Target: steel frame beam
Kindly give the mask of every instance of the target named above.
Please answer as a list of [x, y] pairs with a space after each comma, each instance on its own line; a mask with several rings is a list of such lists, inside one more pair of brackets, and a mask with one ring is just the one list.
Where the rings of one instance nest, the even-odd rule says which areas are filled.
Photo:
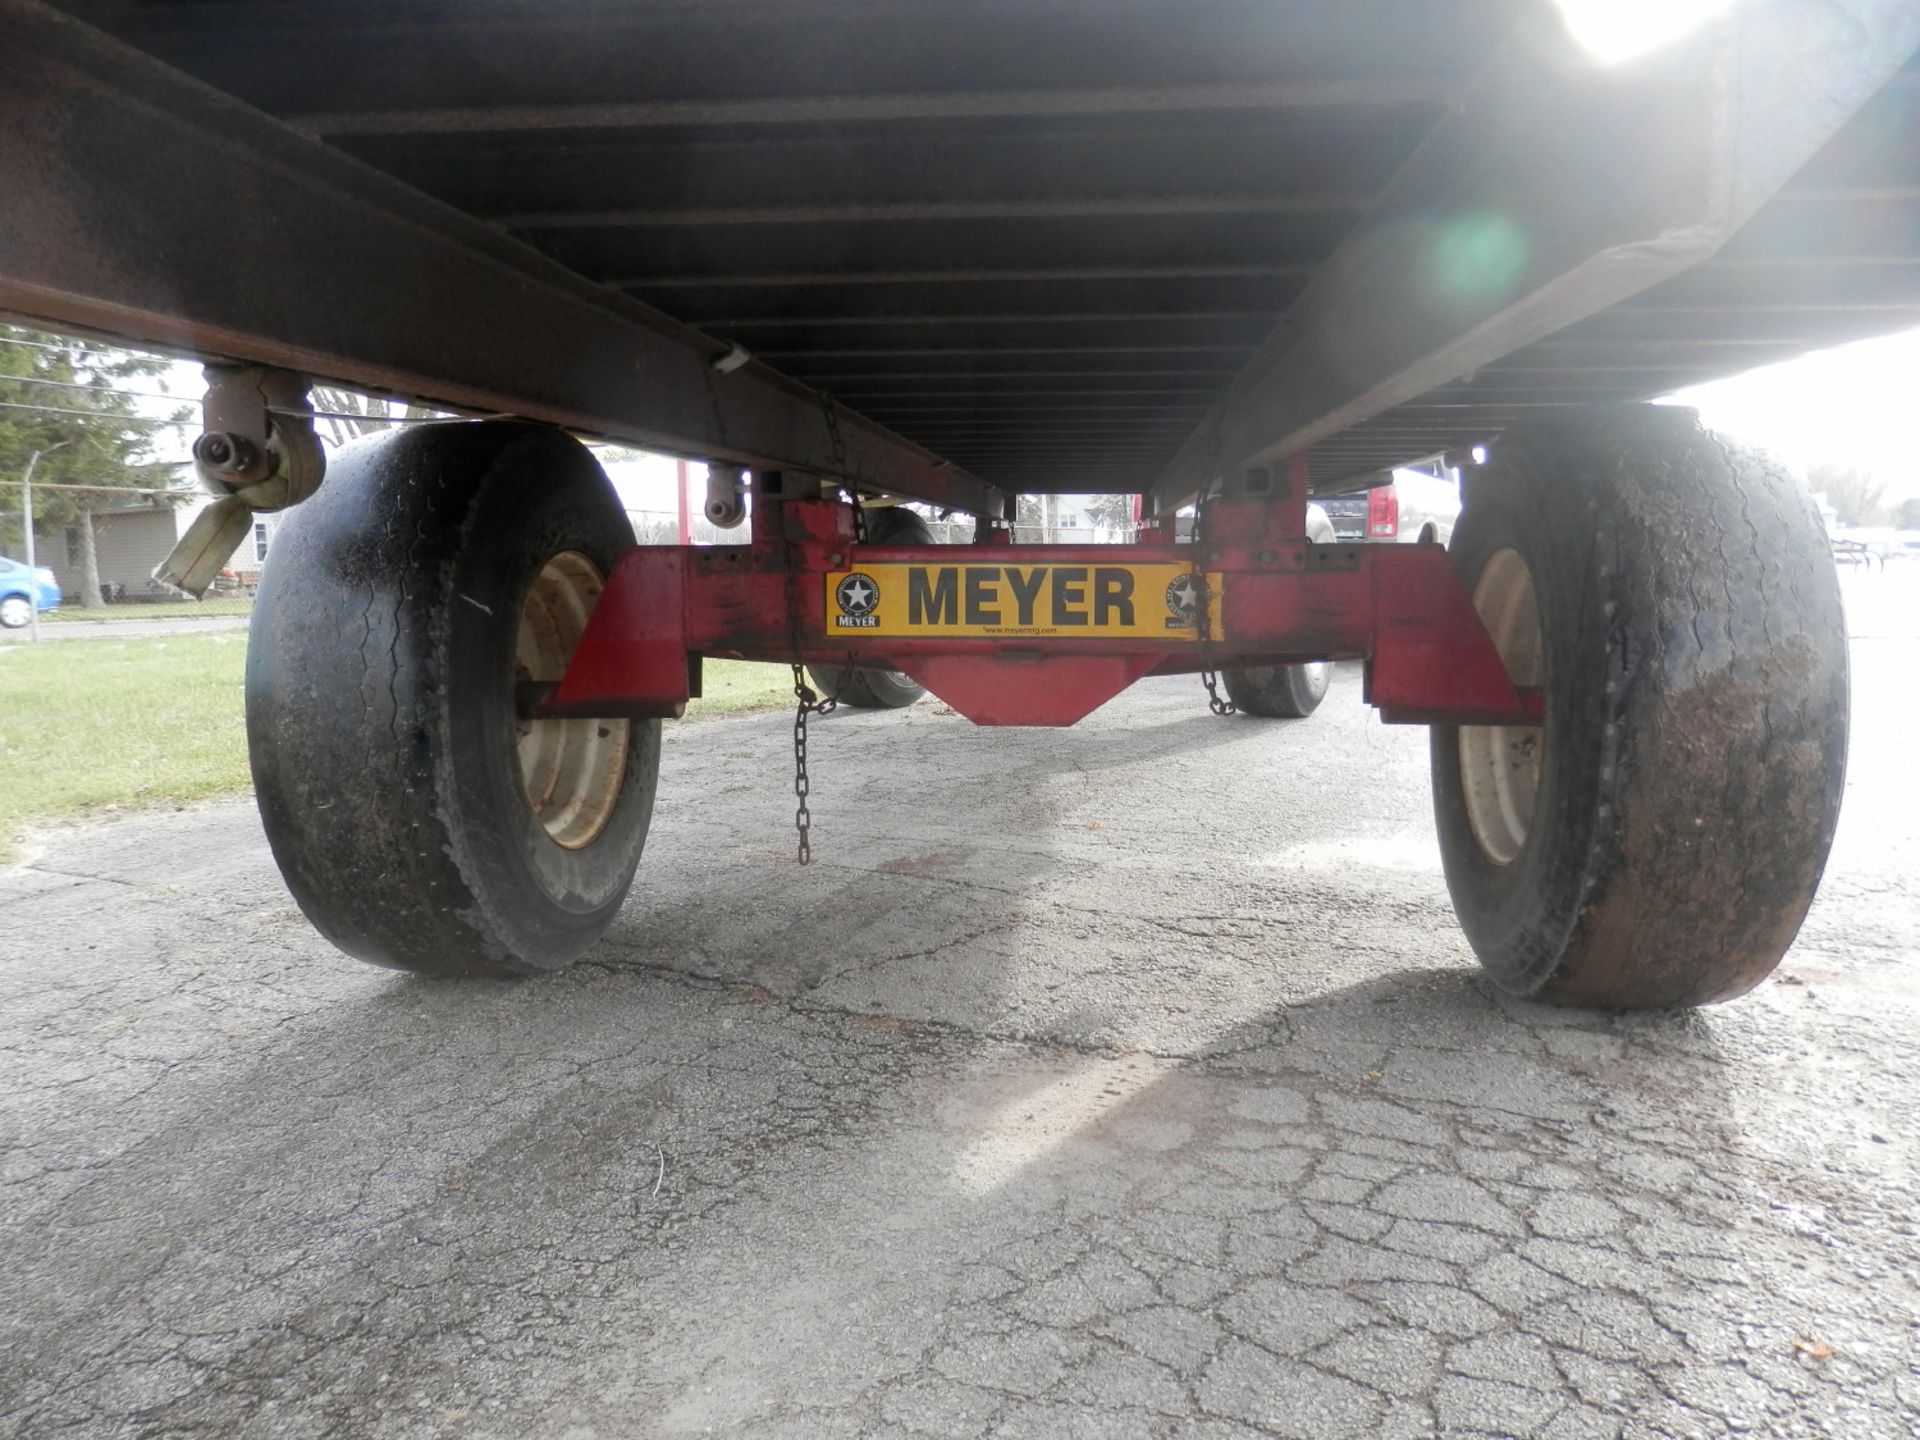
[[[564, 678], [553, 688], [538, 686], [532, 713], [562, 716], [678, 716], [696, 691], [697, 658], [711, 656], [905, 671], [977, 724], [1069, 726], [1145, 675], [1342, 658], [1367, 660], [1367, 697], [1390, 723], [1538, 724], [1541, 696], [1516, 690], [1444, 551], [1435, 546], [1315, 545], [1305, 539], [1304, 469], [1259, 479], [1272, 495], [1211, 501], [1199, 540], [1183, 544], [1153, 529], [1131, 546], [1017, 545], [1000, 529], [967, 547], [869, 547], [856, 542], [850, 506], [820, 499], [755, 500], [751, 544], [725, 547], [639, 547], [619, 560]], [[1044, 583], [1039, 571], [1067, 570], [1082, 595], [1098, 587], [1099, 571], [1140, 564], [1169, 567], [1159, 577], [1189, 575], [1204, 600], [1181, 622], [1159, 593], [1130, 595], [1133, 604], [1166, 621], [1159, 633], [1085, 639], [1066, 626], [994, 634], [886, 636], [829, 625], [832, 577], [889, 566], [954, 571], [948, 594], [956, 616], [967, 574], [1016, 568], [1031, 586]]]
[[[744, 358], [733, 347], [559, 266], [532, 249], [34, 0], [0, 0], [0, 196], [0, 313], [427, 399], [460, 410], [517, 414], [676, 453], [762, 468], [831, 475], [856, 487], [997, 514], [1013, 481], [994, 487], [755, 361], [717, 371], [714, 360]], [[1394, 435], [1392, 410], [1707, 258], [1920, 47], [1920, 9], [1909, 0], [1745, 0], [1725, 22], [1655, 57], [1604, 73], [1575, 57], [1544, 6], [1454, 99], [1457, 103], [1264, 344], [980, 344], [965, 335], [907, 348], [766, 349], [830, 381], [832, 368], [975, 361], [1206, 360], [1244, 368], [1152, 485], [1160, 504], [1363, 423], [1375, 439]], [[1180, 87], [720, 100], [728, 123], [776, 125], [820, 120], [822, 104], [940, 116], [1115, 112], [1331, 104], [1340, 80], [1182, 92]], [[1770, 329], [1765, 337], [1637, 342], [1572, 337], [1549, 346], [1607, 359], [1637, 349], [1788, 347]], [[503, 111], [427, 112], [424, 129], [460, 130], [516, 118]], [[598, 118], [612, 125], [686, 124], [690, 113], [671, 103]], [[562, 105], [521, 116], [532, 129], [584, 119]], [[1106, 488], [1141, 488], [1163, 450]]]
[[750, 225], [863, 225], [984, 220], [1098, 219], [1361, 213], [1370, 205], [1370, 195], [1353, 192], [1318, 194], [1080, 196], [998, 199], [849, 201], [814, 204], [681, 208], [666, 207], [562, 210], [490, 214], [489, 221], [505, 229], [519, 231], [550, 229], [632, 229]]
[[191, 354], [255, 363], [483, 413], [508, 413], [687, 456], [826, 475], [859, 488], [997, 515], [1005, 497], [984, 482], [757, 362], [715, 368], [733, 347], [587, 281], [477, 222], [34, 0], [0, 0], [0, 197], [0, 311], [58, 328], [101, 332]]
[[1187, 499], [1219, 476], [1295, 453], [1529, 344], [1711, 257], [1920, 47], [1920, 7], [1908, 0], [1746, 0], [1721, 21], [1667, 50], [1608, 71], [1577, 53], [1548, 7], [1540, 6], [1474, 81], [1380, 198], [1370, 218], [1344, 242], [1153, 486], [1162, 503]]
[[1264, 279], [1306, 277], [1314, 268], [1304, 264], [1220, 264], [1170, 263], [1162, 265], [953, 268], [905, 270], [852, 270], [701, 274], [664, 274], [623, 273], [608, 278], [604, 283], [626, 289], [794, 287], [827, 286], [849, 287], [978, 283], [1139, 281], [1199, 279]]
[[760, 97], [610, 103], [424, 107], [419, 109], [349, 110], [303, 113], [290, 118], [302, 132], [323, 136], [518, 133], [560, 130], [622, 130], [691, 126], [775, 126], [891, 122], [914, 120], [1052, 117], [1363, 106], [1410, 106], [1445, 102], [1450, 88], [1446, 78], [1419, 74], [1402, 76], [1242, 83], [921, 92], [899, 94]]

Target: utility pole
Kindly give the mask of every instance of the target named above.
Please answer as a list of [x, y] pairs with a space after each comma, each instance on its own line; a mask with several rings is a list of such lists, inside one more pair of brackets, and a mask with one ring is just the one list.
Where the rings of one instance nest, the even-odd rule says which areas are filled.
[[39, 635], [39, 579], [36, 572], [36, 562], [32, 494], [32, 478], [38, 462], [43, 455], [63, 447], [72, 441], [62, 441], [43, 450], [36, 450], [31, 456], [23, 478], [23, 505], [25, 562], [29, 572], [29, 612], [30, 616], [29, 633], [30, 641], [38, 643]]

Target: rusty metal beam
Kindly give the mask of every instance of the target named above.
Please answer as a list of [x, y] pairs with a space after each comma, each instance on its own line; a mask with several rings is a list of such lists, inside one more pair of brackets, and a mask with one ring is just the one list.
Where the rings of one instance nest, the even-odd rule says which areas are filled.
[[487, 218], [502, 228], [515, 231], [563, 229], [640, 229], [750, 225], [866, 225], [912, 222], [948, 222], [990, 220], [1089, 219], [1360, 213], [1372, 203], [1372, 196], [1358, 191], [1312, 194], [1139, 195], [892, 200], [750, 206], [590, 208], [490, 214]]
[[847, 270], [740, 273], [671, 274], [650, 275], [630, 273], [609, 277], [603, 283], [628, 289], [781, 287], [903, 285], [986, 283], [1075, 282], [1206, 279], [1270, 279], [1308, 276], [1314, 267], [1302, 264], [1168, 264], [1163, 265], [955, 268], [904, 270]]
[[289, 116], [294, 127], [316, 136], [491, 134], [567, 130], [628, 130], [688, 126], [773, 126], [893, 122], [914, 120], [1047, 117], [1432, 104], [1448, 101], [1452, 87], [1445, 76], [1417, 75], [1293, 80], [1270, 83], [1228, 83], [900, 93], [744, 97], [740, 98], [315, 111]]
[[1910, 0], [1748, 0], [1702, 32], [1631, 64], [1604, 70], [1577, 52], [1546, 6], [1525, 19], [1381, 197], [1371, 216], [1338, 249], [1154, 486], [1162, 503], [1190, 496], [1219, 475], [1298, 452], [1582, 319], [1712, 256], [1920, 47], [1920, 8]]
[[1101, 370], [1011, 370], [1000, 369], [941, 371], [889, 368], [884, 370], [823, 372], [823, 379], [831, 379], [836, 395], [844, 389], [903, 394], [966, 394], [977, 389], [995, 393], [1085, 393], [1108, 394], [1197, 393], [1212, 396], [1234, 373], [1230, 370], [1149, 370], [1125, 369]]
[[1168, 343], [1162, 344], [1055, 346], [1014, 345], [938, 347], [830, 348], [795, 350], [766, 349], [759, 352], [762, 356], [792, 358], [810, 362], [818, 359], [845, 358], [1001, 357], [1022, 359], [1038, 356], [1138, 355], [1159, 356], [1178, 354], [1209, 355], [1245, 355], [1255, 347], [1245, 344], [1220, 345]]
[[1095, 322], [1233, 322], [1254, 318], [1277, 319], [1272, 308], [1250, 307], [1244, 309], [1087, 311], [940, 313], [914, 313], [839, 315], [791, 314], [730, 317], [705, 317], [688, 322], [707, 329], [834, 327], [872, 326], [877, 328], [922, 326], [1024, 324], [1056, 326]]
[[685, 455], [839, 476], [857, 486], [997, 514], [1003, 498], [987, 484], [758, 363], [717, 371], [730, 346], [584, 280], [520, 244], [34, 0], [0, 0], [0, 197], [0, 311], [51, 326], [103, 332], [188, 353], [248, 361], [478, 412], [506, 412]]
[[959, 417], [1000, 419], [1015, 415], [1044, 416], [1070, 415], [1079, 412], [1132, 416], [1170, 413], [1196, 417], [1206, 409], [1206, 400], [1199, 396], [1185, 403], [1160, 401], [1145, 403], [1123, 397], [1088, 400], [1070, 398], [1064, 401], [1045, 396], [1029, 398], [1008, 397], [1006, 403], [983, 402], [979, 397], [904, 402], [868, 399], [861, 406], [867, 413], [909, 414], [928, 417], [950, 415]]

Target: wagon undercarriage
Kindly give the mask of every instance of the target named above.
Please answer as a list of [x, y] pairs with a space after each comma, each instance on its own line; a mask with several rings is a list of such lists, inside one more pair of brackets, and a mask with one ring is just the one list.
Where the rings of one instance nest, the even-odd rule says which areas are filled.
[[[1845, 654], [1816, 514], [1777, 467], [1629, 403], [1805, 348], [1920, 321], [1920, 12], [1900, 0], [1745, 0], [1627, 60], [1579, 42], [1599, 8], [1499, 0], [1349, 5], [753, 3], [575, 6], [0, 0], [0, 311], [217, 360], [197, 464], [223, 505], [173, 573], [191, 586], [248, 510], [299, 504], [256, 619], [248, 714], [264, 814], [287, 879], [317, 924], [353, 954], [441, 974], [551, 969], [590, 944], [626, 892], [648, 823], [658, 723], [696, 693], [702, 655], [806, 662], [852, 703], [894, 703], [881, 677], [903, 672], [986, 723], [1068, 723], [1143, 674], [1220, 671], [1253, 714], [1305, 715], [1324, 661], [1359, 658], [1387, 718], [1434, 725], [1436, 806], [1456, 907], [1496, 980], [1524, 993], [1616, 1004], [1688, 1003], [1740, 993], [1773, 966], [1812, 897], [1836, 812], [1845, 733]], [[751, 544], [634, 551], [593, 464], [562, 432], [629, 441], [751, 475]], [[1309, 502], [1429, 456], [1468, 466], [1467, 506], [1452, 549], [1331, 545], [1311, 530]], [[413, 397], [493, 421], [413, 430], [322, 462], [302, 414], [309, 376]], [[1129, 547], [1016, 547], [1004, 529], [1022, 492], [1140, 493], [1144, 528]], [[976, 543], [930, 556], [906, 519], [872, 537], [900, 499], [975, 516]]]
[[1641, 399], [1807, 348], [1920, 320], [1920, 161], [1914, 160], [1920, 19], [1902, 0], [1756, 0], [1628, 65], [1598, 65], [1564, 31], [1554, 6], [1507, 0], [1345, 6], [976, 4], [940, 8], [856, 0], [795, 5], [583, 6], [544, 16], [515, 5], [75, 1], [64, 7], [10, 0], [0, 10], [10, 83], [0, 105], [9, 214], [0, 310], [745, 465], [800, 470], [979, 513], [1012, 491], [1131, 490], [1188, 498], [1206, 478], [1308, 452], [1316, 489], [1341, 489], [1386, 465], [1474, 445], [1541, 405]]

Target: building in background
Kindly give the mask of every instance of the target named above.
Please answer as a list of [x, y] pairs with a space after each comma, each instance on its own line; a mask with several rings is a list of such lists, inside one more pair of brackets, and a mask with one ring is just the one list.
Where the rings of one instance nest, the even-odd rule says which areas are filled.
[[[150, 577], [213, 498], [196, 490], [177, 494], [133, 496], [91, 509], [98, 576], [104, 597], [110, 604], [182, 599], [181, 592]], [[217, 589], [251, 591], [256, 588], [280, 514], [255, 514], [253, 525], [225, 566], [231, 573]], [[64, 527], [64, 533], [42, 539], [38, 561], [54, 571], [64, 596], [75, 597], [81, 592], [82, 546], [81, 526], [74, 524]]]

